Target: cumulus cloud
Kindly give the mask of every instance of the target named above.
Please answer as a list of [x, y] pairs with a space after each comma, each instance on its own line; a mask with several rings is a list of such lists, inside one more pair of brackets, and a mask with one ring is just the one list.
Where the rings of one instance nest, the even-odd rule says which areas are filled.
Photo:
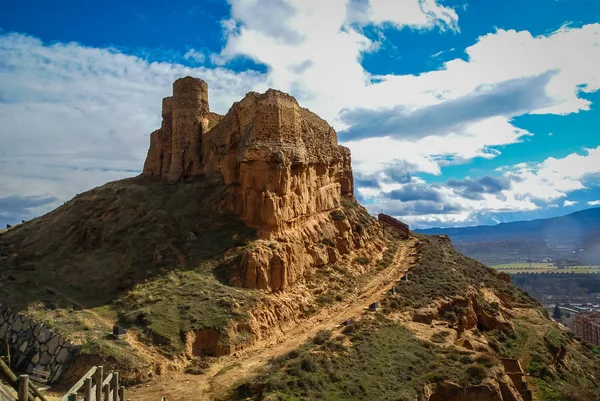
[[[539, 163], [520, 163], [514, 166], [497, 169], [500, 176], [485, 176], [460, 179], [451, 179], [444, 183], [425, 185], [423, 181], [414, 178], [408, 183], [396, 185], [391, 189], [367, 192], [374, 201], [366, 207], [373, 213], [383, 210], [388, 210], [385, 205], [389, 203], [389, 212], [418, 227], [426, 227], [444, 225], [496, 224], [504, 217], [524, 218], [523, 212], [538, 213], [545, 208], [557, 208], [556, 200], [567, 197], [570, 192], [583, 189], [600, 188], [600, 181], [597, 175], [597, 167], [600, 163], [600, 147], [592, 149], [585, 149], [582, 154], [574, 153], [561, 158], [550, 157]], [[563, 207], [571, 207], [579, 202], [565, 199], [561, 203]], [[600, 201], [588, 201], [589, 206], [600, 205]], [[539, 217], [549, 217], [540, 213]]]
[[193, 49], [190, 49], [185, 53], [183, 57], [187, 60], [191, 60], [199, 64], [201, 64], [205, 62], [206, 58], [205, 54], [201, 51], [191, 48]]
[[432, 135], [443, 136], [456, 132], [463, 132], [468, 125], [500, 115], [508, 117], [524, 114], [551, 105], [552, 101], [546, 94], [546, 87], [551, 78], [556, 75], [557, 71], [549, 71], [537, 76], [508, 80], [500, 83], [491, 88], [483, 86], [476, 88], [474, 92], [458, 98], [410, 111], [403, 105], [399, 105], [391, 109], [375, 110], [362, 108], [353, 110], [342, 110], [340, 114], [341, 121], [350, 127], [340, 132], [340, 140], [354, 140], [364, 138], [383, 136], [388, 136], [399, 139], [417, 139]]
[[418, 183], [418, 184], [405, 185], [400, 189], [393, 190], [385, 194], [386, 197], [393, 200], [398, 200], [402, 202], [417, 201], [421, 200], [441, 203], [442, 198], [439, 192], [432, 186]]
[[570, 154], [563, 158], [550, 157], [539, 163], [520, 163], [514, 166], [501, 169], [505, 171], [505, 176], [510, 177], [512, 182], [512, 191], [522, 197], [536, 198], [544, 202], [549, 202], [559, 198], [565, 198], [569, 192], [588, 188], [584, 182], [589, 179], [592, 185], [598, 185], [597, 175], [600, 162], [600, 146], [592, 149], [584, 149], [583, 154], [575, 153]]
[[[269, 0], [277, 18], [273, 18], [271, 10], [260, 2], [252, 0], [229, 0], [231, 7], [231, 17], [227, 20], [226, 45], [219, 55], [220, 59], [225, 61], [239, 57], [247, 57], [268, 67], [269, 83], [282, 91], [292, 92], [304, 105], [335, 124], [340, 110], [355, 103], [354, 99], [360, 98], [371, 81], [371, 75], [361, 66], [361, 58], [364, 53], [379, 50], [379, 42], [370, 39], [362, 33], [361, 28], [366, 25], [383, 25], [387, 22], [399, 28], [430, 29], [437, 27], [457, 28], [458, 17], [451, 8], [442, 6], [435, 0], [408, 0], [400, 3], [387, 0], [356, 1], [332, 0], [325, 2], [314, 0]], [[394, 9], [394, 13], [387, 12], [388, 7]], [[265, 24], [265, 16], [271, 21]]]
[[485, 176], [475, 179], [467, 177], [463, 180], [451, 179], [446, 182], [448, 186], [454, 189], [455, 192], [461, 196], [469, 199], [478, 200], [483, 200], [484, 198], [482, 194], [499, 194], [501, 191], [510, 189], [512, 185], [510, 180], [506, 177], [500, 177]]
[[405, 202], [397, 200], [387, 200], [389, 201], [375, 203], [367, 205], [367, 209], [373, 214], [377, 213], [381, 210], [387, 214], [395, 216], [412, 216], [433, 215], [454, 214], [463, 210], [463, 208], [459, 203], [449, 204], [426, 200], [417, 200]]
[[[302, 104], [328, 120], [340, 133], [349, 133], [345, 144], [351, 149], [358, 193], [371, 202], [395, 202], [402, 214], [413, 210], [421, 221], [461, 222], [469, 219], [474, 210], [534, 210], [544, 203], [566, 197], [569, 192], [586, 188], [600, 152], [595, 148], [560, 159], [550, 158], [541, 163], [523, 163], [499, 171], [507, 180], [497, 186], [481, 177], [469, 182], [440, 184], [432, 189], [441, 196], [436, 200], [392, 200], [386, 193], [400, 198], [418, 190], [420, 172], [439, 176], [447, 165], [466, 163], [476, 158], [498, 158], [503, 146], [519, 143], [534, 133], [513, 126], [512, 117], [523, 114], [566, 114], [590, 109], [590, 101], [579, 95], [600, 89], [600, 23], [577, 28], [565, 27], [545, 35], [533, 36], [528, 31], [497, 30], [481, 37], [465, 50], [466, 57], [447, 61], [439, 70], [403, 75], [372, 75], [360, 64], [363, 55], [380, 50], [378, 39], [369, 39], [362, 30], [367, 26], [376, 32], [383, 28], [438, 30], [449, 36], [460, 30], [456, 11], [436, 0], [333, 0], [325, 2], [313, 0], [229, 0], [232, 15], [222, 22], [225, 46], [209, 58], [221, 66], [191, 68], [171, 63], [151, 63], [113, 49], [92, 48], [73, 43], [45, 44], [27, 35], [0, 34], [0, 142], [0, 198], [12, 195], [54, 197], [61, 200], [108, 180], [121, 178], [139, 173], [149, 143], [148, 134], [160, 124], [160, 98], [170, 94], [172, 80], [185, 75], [199, 76], [209, 83], [211, 108], [221, 113], [250, 90], [263, 91], [271, 86], [292, 93]], [[223, 66], [242, 56], [266, 66], [266, 73], [232, 71]], [[206, 63], [206, 52], [190, 48], [184, 58], [197, 64]], [[405, 189], [405, 185], [418, 186], [413, 190]]]
[[369, 21], [373, 23], [382, 25], [389, 24], [399, 28], [409, 27], [416, 29], [430, 29], [437, 27], [443, 31], [448, 30], [459, 31], [458, 22], [459, 18], [456, 12], [453, 8], [441, 5], [435, 0], [411, 0], [400, 3], [393, 0], [370, 0], [368, 6], [365, 10]]
[[12, 224], [19, 223], [24, 219], [28, 219], [37, 216], [40, 210], [43, 210], [49, 206], [56, 205], [58, 198], [45, 196], [28, 196], [12, 195], [5, 197], [0, 197], [0, 227], [3, 228], [5, 224]]
[[599, 206], [600, 204], [600, 200], [595, 200], [593, 201], [588, 201], [587, 204], [591, 206]]
[[[190, 75], [201, 77], [209, 83], [212, 109], [223, 114], [232, 103], [251, 90], [264, 90], [264, 76], [253, 72], [235, 72], [222, 68], [190, 68], [170, 63], [153, 63], [109, 49], [89, 48], [76, 43], [47, 45], [35, 38], [20, 34], [0, 34], [0, 122], [0, 172], [0, 197], [18, 196], [29, 197], [43, 195], [48, 199], [66, 200], [78, 193], [111, 180], [137, 175], [140, 171], [149, 145], [149, 133], [160, 126], [161, 97], [170, 95], [172, 82], [181, 76]], [[41, 211], [45, 211], [59, 203], [40, 205]]]

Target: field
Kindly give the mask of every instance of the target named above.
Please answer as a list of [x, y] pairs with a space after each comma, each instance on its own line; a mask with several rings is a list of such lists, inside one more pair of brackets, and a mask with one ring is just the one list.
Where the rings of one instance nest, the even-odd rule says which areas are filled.
[[493, 265], [489, 267], [511, 274], [525, 274], [529, 273], [538, 274], [544, 273], [561, 274], [600, 274], [600, 266], [570, 266], [559, 268], [557, 266], [546, 263], [531, 263], [531, 268], [527, 262], [522, 262], [520, 263], [513, 263]]

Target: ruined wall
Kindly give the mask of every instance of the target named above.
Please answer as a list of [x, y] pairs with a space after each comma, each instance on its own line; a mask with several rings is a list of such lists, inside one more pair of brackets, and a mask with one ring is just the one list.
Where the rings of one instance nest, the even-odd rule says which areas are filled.
[[13, 312], [7, 307], [0, 305], [0, 351], [5, 351], [7, 341], [10, 349], [11, 367], [15, 372], [25, 372], [30, 375], [34, 368], [50, 372], [50, 383], [57, 382], [74, 360], [79, 351], [79, 347], [72, 344], [40, 323], [20, 313]]
[[150, 134], [150, 146], [147, 157], [145, 161], [143, 169], [144, 175], [153, 176], [158, 176], [167, 177], [171, 166], [172, 150], [172, 97], [167, 97], [162, 100], [162, 119], [161, 128]]
[[210, 112], [208, 100], [208, 85], [202, 80], [186, 76], [175, 81], [173, 85], [173, 96], [164, 98], [162, 105], [162, 121], [161, 128], [151, 134], [151, 141], [150, 146], [143, 170], [144, 175], [159, 176], [175, 181], [201, 173], [202, 165], [201, 157], [202, 137], [208, 130], [210, 126], [220, 119], [219, 115]]
[[410, 233], [409, 226], [406, 224], [396, 219], [391, 216], [381, 213], [379, 214], [378, 215], [378, 221], [383, 222], [391, 226], [395, 229], [400, 233], [407, 237]]

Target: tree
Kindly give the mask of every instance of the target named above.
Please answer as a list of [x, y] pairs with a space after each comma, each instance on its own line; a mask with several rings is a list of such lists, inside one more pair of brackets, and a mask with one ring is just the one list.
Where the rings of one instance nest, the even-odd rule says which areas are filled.
[[562, 318], [562, 312], [558, 304], [556, 305], [555, 306], [554, 311], [552, 316], [554, 319], [558, 319]]

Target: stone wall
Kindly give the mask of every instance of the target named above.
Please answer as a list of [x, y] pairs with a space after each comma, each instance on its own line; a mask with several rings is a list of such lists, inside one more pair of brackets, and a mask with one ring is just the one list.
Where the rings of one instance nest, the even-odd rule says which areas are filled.
[[0, 305], [0, 353], [5, 354], [7, 342], [10, 349], [11, 367], [15, 372], [31, 374], [34, 368], [46, 371], [50, 373], [49, 383], [53, 383], [59, 380], [61, 376], [68, 368], [79, 351], [79, 346], [72, 344], [40, 323], [35, 321], [29, 317], [20, 313], [13, 312], [7, 307]]
[[381, 213], [379, 214], [378, 215], [378, 221], [383, 222], [391, 226], [396, 229], [399, 233], [406, 237], [408, 237], [410, 233], [409, 226], [406, 224], [396, 219], [391, 216]]

